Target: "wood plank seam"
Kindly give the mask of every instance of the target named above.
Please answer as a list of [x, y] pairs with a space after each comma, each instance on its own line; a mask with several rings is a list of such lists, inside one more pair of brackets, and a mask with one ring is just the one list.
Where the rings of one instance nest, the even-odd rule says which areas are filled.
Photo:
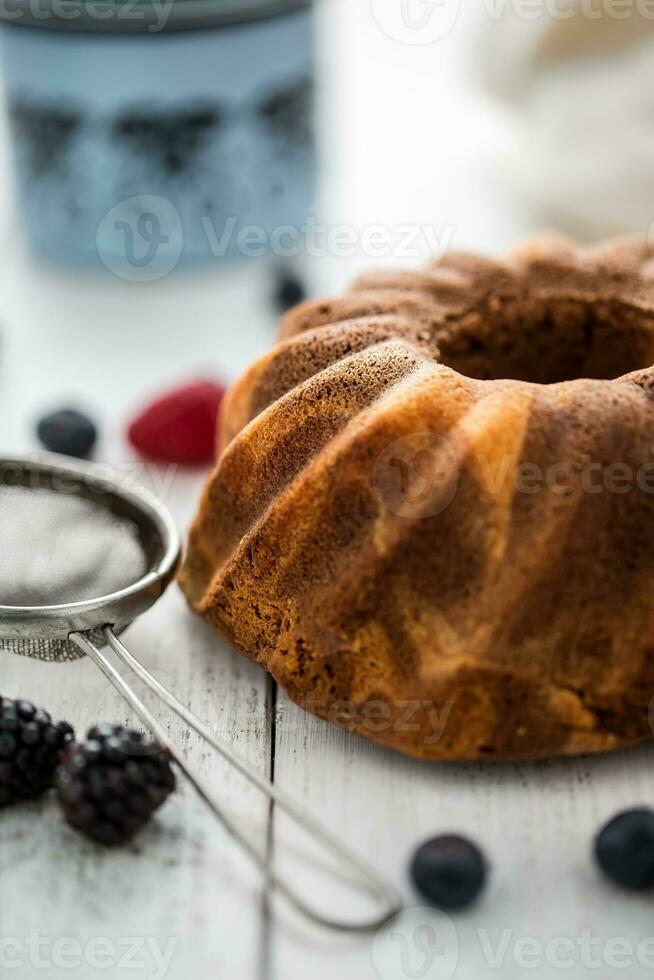
[[[272, 932], [274, 926], [272, 904], [272, 888], [270, 877], [274, 865], [275, 801], [269, 800], [266, 834], [265, 868], [260, 910], [261, 922], [260, 933], [259, 980], [272, 980]], [[269, 740], [269, 779], [273, 785], [275, 782], [275, 763], [277, 732], [277, 714], [278, 686], [272, 675], [267, 675], [266, 704], [266, 724]]]

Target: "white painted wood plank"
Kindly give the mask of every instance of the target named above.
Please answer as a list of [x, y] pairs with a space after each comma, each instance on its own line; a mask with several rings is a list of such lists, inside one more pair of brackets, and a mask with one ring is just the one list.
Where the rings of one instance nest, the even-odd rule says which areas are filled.
[[[252, 269], [233, 274], [229, 281], [208, 275], [176, 287], [141, 290], [106, 278], [82, 277], [37, 266], [19, 250], [9, 256], [1, 284], [3, 317], [0, 365], [1, 451], [36, 450], [32, 424], [41, 412], [61, 402], [87, 406], [99, 422], [102, 436], [96, 459], [117, 466], [122, 477], [139, 480], [162, 498], [185, 530], [196, 507], [204, 474], [141, 466], [130, 454], [122, 433], [131, 409], [160, 388], [195, 374], [236, 374], [267, 341], [271, 323], [265, 314], [265, 279]], [[193, 794], [184, 790], [164, 807], [153, 825], [129, 848], [105, 854], [65, 827], [54, 801], [0, 812], [0, 937], [16, 940], [23, 968], [12, 973], [22, 980], [33, 980], [35, 973], [26, 944], [32, 929], [53, 941], [69, 938], [83, 944], [82, 960], [75, 970], [50, 961], [48, 977], [117, 978], [121, 939], [132, 937], [175, 946], [168, 976], [256, 977], [260, 962], [262, 881], [244, 856]], [[270, 754], [268, 694], [270, 686], [265, 674], [225, 647], [210, 629], [190, 614], [175, 585], [160, 603], [127, 632], [126, 638], [136, 655], [196, 713], [243, 752], [261, 774], [268, 772]], [[82, 733], [98, 719], [121, 721], [129, 715], [100, 673], [90, 662], [59, 666], [39, 664], [0, 652], [0, 693], [28, 697], [58, 716], [70, 719]], [[178, 722], [171, 721], [171, 733], [215, 789], [219, 800], [265, 851], [268, 804]], [[114, 944], [106, 970], [88, 960], [93, 938]], [[228, 309], [254, 324], [248, 334], [236, 335], [228, 318], [217, 322], [216, 309]], [[131, 975], [145, 977], [157, 972], [147, 946], [138, 954], [145, 967]]]
[[[407, 880], [407, 864], [414, 847], [431, 835], [452, 831], [464, 833], [480, 843], [493, 865], [488, 890], [471, 910], [453, 918], [458, 948], [456, 980], [479, 980], [494, 976], [515, 980], [530, 974], [538, 978], [609, 976], [621, 961], [620, 976], [643, 979], [654, 968], [651, 896], [628, 896], [603, 881], [590, 856], [592, 840], [599, 826], [619, 809], [654, 801], [651, 773], [653, 745], [609, 757], [549, 762], [517, 766], [446, 765], [417, 762], [365, 742], [300, 711], [280, 693], [278, 700], [275, 782], [294, 794], [399, 885], [409, 906], [424, 905]], [[457, 945], [448, 939], [444, 960], [434, 962], [433, 972], [419, 973], [425, 961], [413, 941], [415, 919], [401, 920], [392, 931], [406, 935], [413, 974], [400, 966], [401, 942], [395, 938], [381, 958], [374, 961], [371, 937], [345, 940], [313, 931], [282, 914], [270, 948], [274, 978], [296, 977], [310, 964], [311, 980], [377, 980], [408, 980], [411, 975], [445, 980]], [[291, 873], [305, 889], [343, 908], [342, 893], [304, 865], [294, 860]], [[288, 864], [288, 830], [276, 815], [278, 865]], [[620, 941], [627, 944], [622, 955], [614, 955]], [[489, 951], [499, 950], [500, 959], [495, 965]], [[573, 940], [572, 953], [558, 940]], [[556, 959], [571, 962], [567, 968], [555, 965]], [[429, 913], [416, 919], [430, 923]]]
[[[0, 936], [17, 940], [19, 956], [30, 957], [25, 945], [31, 929], [52, 940], [68, 937], [78, 940], [88, 954], [90, 942], [100, 936], [117, 948], [128, 936], [152, 941], [174, 950], [169, 976], [256, 976], [259, 957], [261, 880], [245, 857], [189, 789], [180, 784], [181, 792], [168, 802], [150, 827], [127, 848], [104, 852], [66, 827], [53, 798], [35, 806], [23, 806], [0, 813]], [[173, 591], [125, 635], [134, 651], [153, 673], [250, 760], [260, 774], [268, 772], [267, 684], [261, 672], [221, 645], [206, 627], [189, 616], [180, 596]], [[0, 688], [7, 696], [27, 696], [60, 717], [69, 718], [81, 733], [97, 720], [120, 721], [134, 720], [93, 664], [87, 661], [72, 665], [44, 665], [0, 653]], [[268, 809], [262, 799], [178, 721], [172, 720], [169, 732], [227, 809], [264, 849]], [[119, 976], [82, 961], [77, 972], [51, 961], [49, 977]], [[145, 948], [140, 953], [151, 972], [155, 964]], [[31, 978], [29, 958], [21, 977]], [[43, 948], [43, 958], [55, 956], [52, 949]]]

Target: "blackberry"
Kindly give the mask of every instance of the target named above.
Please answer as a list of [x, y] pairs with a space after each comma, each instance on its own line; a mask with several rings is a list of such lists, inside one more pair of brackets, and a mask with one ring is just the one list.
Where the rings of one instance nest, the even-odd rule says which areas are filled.
[[156, 742], [146, 738], [141, 733], [116, 725], [102, 724], [91, 729], [84, 744], [71, 746], [57, 772], [58, 796], [68, 823], [93, 841], [108, 846], [126, 843], [142, 828], [175, 788], [175, 778], [167, 751]]
[[473, 843], [465, 838], [455, 835], [444, 835], [427, 841], [415, 852], [411, 866], [411, 873], [415, 886], [430, 902], [442, 909], [453, 910], [466, 907], [477, 897], [484, 885], [487, 872], [486, 862], [479, 848]]
[[25, 700], [14, 700], [0, 697], [0, 806], [4, 806], [23, 800], [35, 799], [52, 786], [56, 768], [64, 751], [75, 735], [72, 728], [67, 722], [53, 723], [51, 715]]

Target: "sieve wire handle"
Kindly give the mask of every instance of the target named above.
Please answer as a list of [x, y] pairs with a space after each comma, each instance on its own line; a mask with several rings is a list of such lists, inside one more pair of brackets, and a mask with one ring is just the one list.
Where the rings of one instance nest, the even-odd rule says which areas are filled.
[[200, 735], [226, 760], [291, 818], [300, 827], [321, 844], [324, 849], [336, 856], [350, 874], [354, 872], [361, 886], [383, 909], [374, 919], [359, 923], [329, 918], [313, 908], [290, 886], [266, 865], [266, 861], [230, 817], [223, 812], [212, 794], [171, 744], [162, 726], [98, 647], [83, 633], [70, 633], [69, 640], [90, 657], [120, 694], [127, 701], [144, 724], [167, 751], [203, 801], [264, 873], [267, 881], [300, 913], [321, 926], [342, 931], [370, 931], [378, 929], [400, 912], [403, 903], [395, 888], [379, 876], [371, 866], [317, 821], [294, 800], [271, 782], [263, 778], [225, 742], [217, 737], [214, 733], [139, 663], [108, 626], [103, 632], [107, 643], [125, 666], [134, 672], [153, 693]]

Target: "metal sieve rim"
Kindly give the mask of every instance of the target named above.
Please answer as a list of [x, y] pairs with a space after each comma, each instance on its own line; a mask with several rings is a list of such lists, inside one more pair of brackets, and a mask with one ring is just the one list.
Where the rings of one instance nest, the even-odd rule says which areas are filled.
[[39, 606], [0, 606], [0, 639], [66, 639], [71, 633], [96, 629], [109, 624], [120, 630], [153, 605], [165, 590], [176, 572], [181, 552], [181, 540], [170, 513], [155, 496], [142, 486], [130, 483], [129, 487], [122, 485], [118, 474], [106, 466], [48, 453], [40, 453], [27, 456], [0, 456], [0, 474], [12, 469], [17, 473], [33, 473], [65, 479], [76, 479], [93, 491], [111, 495], [128, 505], [157, 531], [163, 546], [163, 553], [145, 575], [130, 585], [114, 593], [75, 603]]

